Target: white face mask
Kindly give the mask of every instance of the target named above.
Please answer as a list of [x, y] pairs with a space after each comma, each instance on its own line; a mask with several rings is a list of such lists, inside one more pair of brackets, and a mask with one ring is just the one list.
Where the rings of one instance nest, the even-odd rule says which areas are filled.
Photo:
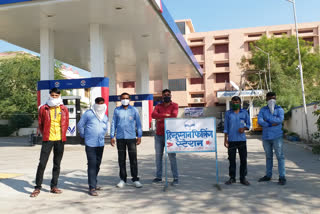
[[92, 107], [92, 109], [95, 114], [100, 121], [103, 119], [106, 112], [107, 108], [106, 104], [94, 104]]
[[267, 101], [269, 109], [272, 115], [274, 113], [274, 109], [276, 104], [276, 100], [274, 99], [270, 99], [269, 101], [268, 99], [268, 103]]
[[55, 107], [60, 105], [63, 104], [61, 97], [55, 98], [54, 98], [50, 96], [47, 102], [47, 104], [51, 107]]
[[128, 106], [130, 102], [130, 100], [128, 99], [123, 99], [122, 101], [121, 99], [121, 104], [124, 106]]

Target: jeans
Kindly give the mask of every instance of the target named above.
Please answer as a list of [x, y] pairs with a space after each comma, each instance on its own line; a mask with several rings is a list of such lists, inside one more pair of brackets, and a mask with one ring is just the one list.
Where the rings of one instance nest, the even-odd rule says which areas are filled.
[[266, 176], [271, 178], [272, 177], [273, 159], [273, 148], [274, 150], [278, 161], [278, 165], [279, 177], [281, 178], [285, 178], [285, 160], [283, 150], [283, 138], [281, 137], [276, 139], [270, 140], [263, 140], [263, 146], [265, 151], [266, 157]]
[[247, 175], [247, 152], [246, 141], [232, 141], [227, 143], [229, 143], [228, 151], [229, 167], [229, 177], [235, 179], [236, 177], [236, 156], [237, 150], [238, 150], [240, 158], [240, 180], [244, 180], [246, 175]]
[[[164, 136], [156, 135], [155, 138], [155, 149], [156, 155], [155, 153], [156, 163], [156, 178], [162, 179], [162, 165], [163, 155], [165, 144], [165, 138]], [[179, 175], [178, 176], [178, 171], [176, 157], [176, 153], [168, 153], [168, 154], [170, 161], [172, 174], [174, 179], [178, 179]]]
[[60, 141], [43, 141], [42, 144], [40, 156], [40, 160], [38, 166], [36, 176], [36, 184], [35, 188], [37, 189], [41, 189], [42, 187], [43, 177], [46, 166], [52, 149], [53, 147], [53, 155], [54, 153], [53, 162], [53, 168], [52, 173], [51, 188], [56, 187], [57, 187], [59, 174], [60, 174], [60, 166], [64, 151], [64, 142]]
[[88, 167], [87, 171], [88, 177], [88, 181], [89, 189], [96, 189], [97, 183], [97, 177], [99, 172], [103, 154], [104, 148], [104, 146], [100, 147], [92, 147], [86, 146], [85, 148], [88, 164], [87, 162]]
[[118, 159], [119, 166], [120, 170], [119, 175], [120, 175], [120, 179], [124, 181], [125, 182], [127, 182], [126, 162], [126, 147], [128, 147], [128, 152], [130, 163], [130, 169], [132, 178], [132, 182], [139, 181], [138, 173], [137, 154], [136, 143], [137, 139], [117, 139]]

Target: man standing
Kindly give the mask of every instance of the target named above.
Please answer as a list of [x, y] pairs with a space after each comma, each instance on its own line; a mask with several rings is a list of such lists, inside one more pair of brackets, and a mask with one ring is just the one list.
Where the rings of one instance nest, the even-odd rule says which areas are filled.
[[81, 137], [85, 139], [85, 148], [88, 164], [88, 168], [87, 170], [88, 176], [89, 194], [92, 196], [98, 196], [97, 190], [101, 190], [101, 188], [97, 186], [97, 178], [100, 168], [100, 166], [103, 154], [104, 146], [104, 138], [107, 131], [108, 119], [106, 115], [107, 106], [106, 106], [104, 98], [100, 97], [97, 97], [93, 106], [91, 110], [86, 111], [82, 116], [77, 126]]
[[63, 106], [62, 100], [60, 96], [61, 93], [59, 89], [55, 88], [50, 90], [50, 96], [46, 104], [40, 107], [39, 112], [38, 121], [39, 129], [43, 137], [43, 139], [40, 156], [40, 160], [37, 171], [36, 176], [36, 184], [35, 189], [29, 197], [36, 197], [40, 194], [41, 186], [43, 181], [43, 177], [47, 162], [53, 147], [53, 160], [53, 168], [51, 184], [51, 193], [59, 194], [63, 192], [57, 188], [59, 174], [60, 172], [60, 166], [63, 155], [64, 149], [64, 144], [66, 140], [66, 134], [69, 124], [69, 113], [67, 107]]
[[[137, 154], [137, 150], [136, 145], [140, 145], [141, 142], [142, 132], [140, 117], [137, 109], [129, 104], [130, 102], [130, 95], [127, 93], [122, 93], [120, 97], [121, 103], [122, 105], [114, 110], [113, 120], [112, 121], [110, 137], [111, 137], [111, 145], [114, 146], [115, 144], [115, 135], [117, 140], [118, 160], [120, 171], [120, 182], [116, 186], [122, 189], [126, 184], [127, 180], [126, 163], [126, 148], [128, 148], [128, 152], [130, 163], [130, 169], [133, 183], [136, 188], [140, 188], [143, 186], [139, 181], [138, 173]], [[138, 134], [138, 138], [136, 135], [136, 129]]]
[[266, 175], [258, 180], [259, 182], [270, 181], [272, 177], [273, 159], [273, 149], [274, 149], [278, 162], [279, 180], [278, 185], [286, 185], [285, 170], [285, 162], [283, 150], [283, 138], [282, 123], [284, 119], [284, 110], [280, 106], [276, 105], [276, 94], [273, 92], [268, 92], [266, 96], [267, 106], [263, 107], [260, 111], [258, 117], [258, 122], [263, 128], [263, 133], [262, 137], [264, 150], [266, 155]]
[[[152, 118], [157, 120], [157, 125], [155, 140], [155, 149], [156, 155], [155, 153], [156, 163], [156, 178], [154, 178], [153, 182], [156, 183], [162, 182], [162, 162], [164, 149], [165, 145], [164, 120], [166, 118], [176, 118], [178, 114], [178, 104], [171, 101], [171, 92], [168, 88], [162, 91], [162, 95], [163, 103], [157, 105], [152, 113]], [[178, 167], [177, 169], [176, 153], [169, 153], [168, 155], [170, 160], [172, 175], [173, 173], [173, 180], [172, 185], [179, 185]]]
[[224, 127], [224, 131], [225, 135], [224, 142], [225, 147], [228, 148], [229, 169], [229, 173], [230, 179], [224, 183], [227, 185], [229, 185], [236, 182], [236, 154], [238, 149], [240, 160], [240, 183], [247, 186], [251, 184], [246, 180], [247, 170], [247, 151], [245, 130], [250, 130], [250, 118], [246, 110], [241, 109], [241, 99], [237, 96], [233, 96], [231, 102], [231, 110], [228, 110], [225, 115]]

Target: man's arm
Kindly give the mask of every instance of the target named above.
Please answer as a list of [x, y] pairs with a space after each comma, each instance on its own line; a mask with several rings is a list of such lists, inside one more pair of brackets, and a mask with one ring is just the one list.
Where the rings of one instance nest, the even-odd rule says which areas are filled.
[[80, 135], [80, 137], [84, 138], [85, 137], [85, 133], [84, 132], [86, 124], [88, 119], [87, 112], [85, 112], [80, 119], [80, 120], [77, 125], [78, 131]]
[[43, 126], [44, 122], [42, 116], [43, 112], [43, 108], [41, 106], [38, 112], [38, 126], [41, 134], [43, 134]]
[[272, 115], [268, 116], [268, 117], [267, 121], [272, 124], [282, 124], [282, 123], [284, 119], [284, 110], [281, 108], [279, 108], [278, 111], [279, 111], [279, 115], [278, 116]]
[[247, 111], [246, 114], [246, 130], [250, 130], [251, 123], [249, 114], [248, 113]]
[[224, 145], [227, 149], [229, 145], [228, 144], [228, 135], [229, 123], [228, 118], [228, 114], [226, 111], [224, 122], [224, 134], [225, 132], [224, 137]]
[[135, 109], [135, 116], [136, 126], [138, 134], [138, 138], [141, 138], [142, 136], [142, 127], [139, 113], [137, 109]]
[[174, 108], [170, 115], [170, 117], [175, 118], [177, 117], [179, 109], [179, 107], [176, 103], [176, 105], [174, 105]]
[[263, 127], [270, 127], [270, 124], [264, 120], [263, 115], [263, 109], [261, 109], [258, 115], [258, 124]]
[[110, 137], [112, 140], [115, 136], [116, 128], [117, 120], [117, 116], [118, 112], [116, 108], [114, 111], [112, 122], [111, 124]]

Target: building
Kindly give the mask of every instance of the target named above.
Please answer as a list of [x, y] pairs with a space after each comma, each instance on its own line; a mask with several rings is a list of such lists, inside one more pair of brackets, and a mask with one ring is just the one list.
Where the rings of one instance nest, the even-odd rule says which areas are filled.
[[[223, 91], [234, 90], [232, 86], [229, 82], [231, 81], [239, 86], [241, 78], [241, 70], [238, 65], [243, 56], [250, 57], [250, 43], [260, 39], [263, 35], [270, 36], [280, 37], [284, 35], [295, 35], [295, 27], [293, 24], [272, 26], [255, 27], [249, 28], [224, 30], [205, 32], [195, 32], [193, 25], [191, 20], [178, 20], [176, 23], [199, 63], [204, 70], [204, 74], [203, 78], [197, 78], [173, 80], [169, 80], [169, 87], [173, 92], [174, 99], [182, 107], [214, 107], [219, 106], [224, 107], [226, 104], [225, 100], [217, 98], [217, 93]], [[310, 23], [298, 24], [299, 36], [305, 40], [313, 43], [314, 46], [320, 46], [320, 22], [314, 22]], [[118, 92], [122, 92], [127, 91], [133, 94], [135, 93], [135, 82], [124, 82], [118, 84]], [[161, 94], [161, 80], [157, 81], [150, 81], [150, 92], [154, 94], [156, 101]]]

